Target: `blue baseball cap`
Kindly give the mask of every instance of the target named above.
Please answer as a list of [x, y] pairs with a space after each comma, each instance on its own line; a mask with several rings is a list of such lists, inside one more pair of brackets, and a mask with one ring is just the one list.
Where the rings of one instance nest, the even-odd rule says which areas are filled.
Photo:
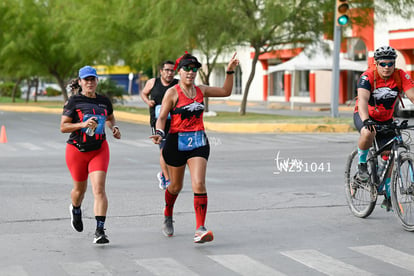
[[92, 76], [98, 78], [98, 76], [95, 68], [94, 68], [90, 66], [83, 66], [79, 71], [79, 78], [82, 79]]

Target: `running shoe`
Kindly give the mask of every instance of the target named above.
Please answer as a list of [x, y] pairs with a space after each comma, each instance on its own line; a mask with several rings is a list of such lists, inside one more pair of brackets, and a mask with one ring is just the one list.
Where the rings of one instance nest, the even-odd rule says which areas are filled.
[[358, 172], [357, 176], [359, 180], [364, 182], [368, 181], [369, 177], [369, 175], [367, 167], [367, 163], [361, 163], [359, 164], [358, 165]]
[[166, 188], [166, 181], [164, 176], [162, 172], [159, 172], [157, 175], [157, 177], [159, 181], [159, 187], [161, 190], [165, 190]]
[[172, 216], [165, 216], [162, 230], [165, 236], [169, 237], [173, 236], [174, 232], [173, 221]]
[[170, 184], [170, 180], [166, 180], [165, 183], [165, 188], [166, 186], [165, 190]]
[[384, 199], [381, 205], [381, 208], [386, 209], [387, 212], [392, 211], [392, 207], [391, 198], [387, 197], [384, 197]]
[[98, 244], [104, 244], [109, 243], [108, 237], [107, 236], [104, 231], [104, 229], [97, 229], [95, 233], [95, 237], [94, 238], [93, 243]]
[[71, 225], [73, 229], [79, 232], [82, 232], [83, 230], [82, 213], [80, 209], [79, 210], [75, 215], [75, 209], [74, 209], [72, 204], [71, 203], [69, 207], [71, 218]]
[[208, 231], [204, 226], [200, 226], [196, 231], [195, 233], [194, 240], [195, 243], [201, 243], [213, 241], [214, 237], [212, 231]]

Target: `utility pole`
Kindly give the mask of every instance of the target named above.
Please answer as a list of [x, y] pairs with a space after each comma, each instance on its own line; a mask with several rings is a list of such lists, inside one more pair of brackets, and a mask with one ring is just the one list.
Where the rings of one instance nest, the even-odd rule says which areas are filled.
[[334, 47], [333, 58], [332, 79], [331, 104], [331, 116], [335, 118], [339, 116], [338, 110], [339, 94], [339, 57], [340, 49], [341, 31], [341, 27], [335, 25], [334, 28]]

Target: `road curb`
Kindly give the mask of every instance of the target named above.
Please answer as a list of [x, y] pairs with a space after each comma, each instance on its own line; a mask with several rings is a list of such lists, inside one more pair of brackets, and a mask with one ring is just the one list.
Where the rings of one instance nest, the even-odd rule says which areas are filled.
[[[206, 130], [211, 131], [233, 133], [302, 133], [300, 132], [309, 133], [320, 133], [324, 132], [333, 133], [343, 133], [356, 131], [353, 127], [348, 124], [303, 124], [297, 123], [293, 124], [287, 123], [214, 123], [205, 121], [204, 123]], [[0, 110], [4, 111], [15, 112], [40, 113], [62, 114], [62, 108], [51, 108], [36, 106], [24, 106], [0, 105]], [[125, 122], [149, 125], [149, 115], [137, 114], [121, 111], [116, 111], [115, 109], [114, 114], [117, 120]]]

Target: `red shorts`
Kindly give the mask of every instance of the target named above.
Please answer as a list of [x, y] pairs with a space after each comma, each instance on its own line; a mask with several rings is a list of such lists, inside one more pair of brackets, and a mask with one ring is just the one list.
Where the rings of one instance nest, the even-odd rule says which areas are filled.
[[73, 180], [79, 182], [86, 181], [90, 172], [97, 171], [102, 171], [107, 172], [108, 167], [109, 163], [109, 149], [107, 141], [104, 140], [100, 149], [88, 152], [80, 152], [77, 147], [71, 144], [67, 144], [66, 149], [66, 160], [67, 166], [72, 176]]

